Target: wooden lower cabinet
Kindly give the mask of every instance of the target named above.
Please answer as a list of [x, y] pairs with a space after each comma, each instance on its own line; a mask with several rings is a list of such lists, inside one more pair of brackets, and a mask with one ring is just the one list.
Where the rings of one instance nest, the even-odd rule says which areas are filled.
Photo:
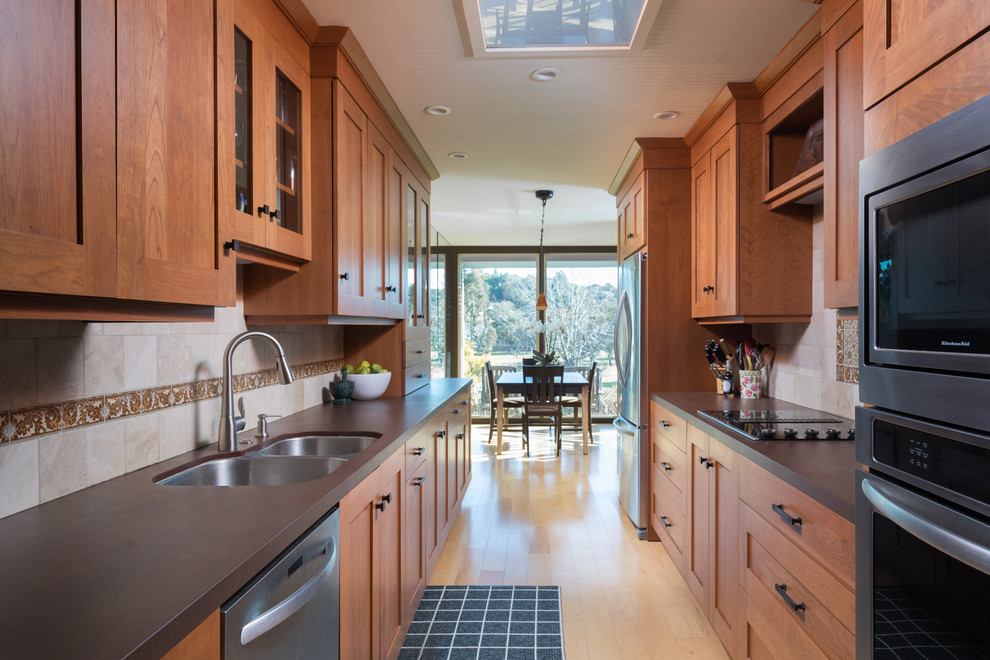
[[467, 427], [450, 424], [452, 409], [460, 408], [464, 425], [469, 425], [470, 391], [466, 386], [448, 406], [438, 409], [421, 430], [349, 493], [340, 503], [341, 523], [341, 619], [340, 646], [342, 659], [392, 660], [398, 656], [402, 642], [458, 512], [470, 475], [464, 461], [470, 459]]
[[219, 660], [221, 656], [221, 628], [220, 611], [216, 610], [194, 630], [163, 656], [161, 660], [207, 660], [214, 659]]
[[651, 405], [650, 531], [661, 540], [731, 658], [749, 660], [803, 658], [853, 659], [854, 655], [854, 524], [808, 495], [737, 453], [693, 423], [681, 428], [682, 419], [655, 403]]
[[690, 467], [688, 494], [688, 533], [684, 572], [689, 587], [713, 626], [724, 646], [734, 655], [738, 639], [735, 635], [739, 616], [738, 557], [738, 487], [737, 454], [696, 427], [689, 425], [687, 434], [689, 446], [688, 458]]
[[403, 636], [403, 603], [400, 580], [403, 554], [404, 462], [404, 452], [397, 452], [380, 466], [341, 501], [341, 568], [340, 591], [341, 602], [340, 639], [341, 658], [346, 660], [366, 658], [373, 659], [397, 657]]

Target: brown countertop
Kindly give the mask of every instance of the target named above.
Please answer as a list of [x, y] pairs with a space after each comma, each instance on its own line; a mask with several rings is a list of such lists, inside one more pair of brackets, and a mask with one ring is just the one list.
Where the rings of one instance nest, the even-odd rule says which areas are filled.
[[423, 426], [433, 411], [451, 401], [470, 379], [439, 379], [407, 397], [386, 397], [373, 401], [356, 401], [350, 406], [320, 405], [269, 423], [270, 437], [311, 432], [374, 432], [383, 434], [373, 445], [327, 477], [294, 485], [263, 487], [161, 486], [152, 482], [155, 476], [197, 458], [216, 455], [216, 444], [153, 465], [0, 520], [0, 656], [14, 658], [159, 658], [213, 612]]
[[849, 440], [837, 441], [824, 440], [758, 441], [741, 432], [711, 421], [697, 414], [697, 410], [767, 410], [785, 406], [790, 409], [807, 408], [772, 398], [758, 399], [727, 398], [713, 393], [652, 393], [651, 398], [695, 426], [700, 427], [735, 451], [797, 488], [854, 523], [854, 442]]

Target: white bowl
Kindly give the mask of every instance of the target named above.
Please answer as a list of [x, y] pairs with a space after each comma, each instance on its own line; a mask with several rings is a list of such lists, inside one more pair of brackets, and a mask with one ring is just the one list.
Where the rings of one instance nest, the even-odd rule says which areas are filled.
[[352, 396], [353, 399], [364, 400], [376, 399], [382, 395], [386, 389], [391, 379], [391, 371], [386, 373], [368, 374], [348, 374], [347, 379], [354, 381], [354, 390]]

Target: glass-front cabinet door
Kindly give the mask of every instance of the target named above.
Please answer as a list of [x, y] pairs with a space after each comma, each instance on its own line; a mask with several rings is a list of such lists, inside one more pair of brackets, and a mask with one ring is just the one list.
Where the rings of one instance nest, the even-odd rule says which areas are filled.
[[405, 207], [407, 246], [406, 251], [407, 289], [406, 339], [428, 339], [430, 334], [429, 291], [429, 199], [424, 188], [410, 175], [407, 180]]
[[249, 11], [242, 7], [236, 11], [234, 34], [235, 75], [233, 80], [235, 151], [234, 155], [235, 183], [233, 205], [235, 238], [245, 244], [237, 256], [270, 265], [297, 268], [299, 263], [309, 260], [311, 251], [309, 232], [310, 212], [305, 195], [308, 189], [309, 155], [304, 149], [309, 111], [309, 74]]

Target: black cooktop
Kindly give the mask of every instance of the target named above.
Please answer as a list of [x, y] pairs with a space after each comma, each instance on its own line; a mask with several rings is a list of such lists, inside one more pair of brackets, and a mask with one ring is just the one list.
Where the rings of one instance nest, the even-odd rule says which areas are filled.
[[757, 440], [854, 440], [855, 434], [853, 420], [810, 409], [796, 410], [725, 410], [711, 411], [697, 410], [699, 414], [716, 422], [742, 432]]

